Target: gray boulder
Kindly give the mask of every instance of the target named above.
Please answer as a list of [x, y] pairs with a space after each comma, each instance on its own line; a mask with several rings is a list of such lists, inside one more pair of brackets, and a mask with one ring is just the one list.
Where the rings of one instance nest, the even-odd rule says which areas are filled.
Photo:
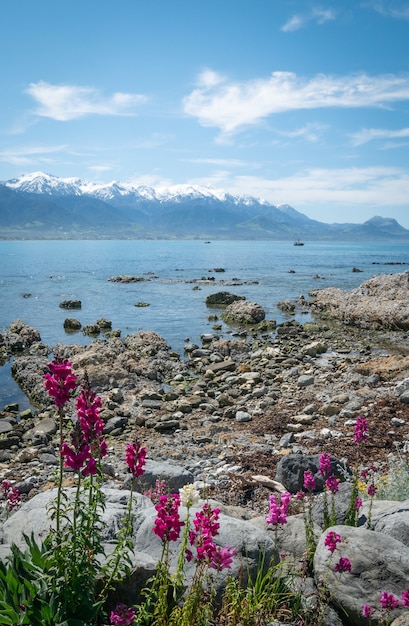
[[[393, 538], [381, 533], [354, 527], [339, 525], [330, 528], [320, 536], [314, 559], [314, 575], [318, 589], [323, 586], [329, 590], [331, 603], [347, 614], [347, 623], [352, 626], [363, 626], [369, 622], [361, 614], [363, 605], [366, 604], [376, 610], [375, 617], [379, 616], [379, 603], [381, 591], [385, 590], [399, 598], [403, 590], [407, 589], [409, 577], [409, 548]], [[330, 531], [338, 533], [343, 540], [332, 554], [324, 544], [325, 538]], [[338, 573], [333, 569], [341, 557], [349, 559], [351, 566], [351, 572]], [[397, 617], [404, 612], [405, 608], [399, 608], [389, 613], [389, 620]]]

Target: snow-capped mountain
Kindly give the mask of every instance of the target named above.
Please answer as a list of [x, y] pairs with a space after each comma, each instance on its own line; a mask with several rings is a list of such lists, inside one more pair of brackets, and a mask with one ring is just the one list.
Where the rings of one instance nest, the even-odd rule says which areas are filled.
[[169, 187], [152, 187], [125, 182], [97, 183], [74, 178], [60, 178], [41, 172], [34, 172], [0, 183], [0, 238], [133, 238], [264, 239], [289, 240], [293, 239], [362, 240], [409, 240], [409, 231], [403, 228], [394, 219], [374, 218], [362, 224], [326, 224], [309, 218], [287, 204], [277, 206], [251, 196], [236, 196], [224, 191], [210, 187], [189, 185], [177, 185]]

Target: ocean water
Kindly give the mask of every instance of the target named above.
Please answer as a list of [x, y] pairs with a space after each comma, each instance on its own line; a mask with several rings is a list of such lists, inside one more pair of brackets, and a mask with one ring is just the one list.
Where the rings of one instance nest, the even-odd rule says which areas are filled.
[[[276, 304], [281, 300], [294, 299], [302, 294], [307, 297], [310, 290], [332, 286], [350, 290], [376, 274], [402, 272], [409, 268], [409, 248], [407, 244], [308, 242], [298, 248], [290, 242], [251, 241], [113, 241], [0, 241], [0, 332], [17, 318], [39, 330], [43, 341], [49, 345], [77, 343], [84, 345], [92, 340], [81, 333], [67, 334], [62, 326], [66, 317], [75, 317], [85, 326], [103, 317], [112, 321], [113, 328], [120, 328], [123, 335], [143, 329], [154, 330], [164, 338], [173, 349], [183, 355], [183, 346], [186, 340], [200, 344], [200, 334], [213, 331], [208, 316], [216, 311], [207, 308], [205, 302], [207, 295], [223, 290], [245, 296], [247, 300], [258, 302], [265, 308], [267, 318], [274, 318], [279, 323], [286, 319]], [[26, 402], [10, 376], [10, 363], [0, 366], [0, 406], [17, 399], [23, 407]], [[143, 277], [145, 281], [124, 284], [109, 282], [108, 278], [123, 274]], [[58, 306], [65, 299], [79, 299], [82, 303], [81, 310], [67, 311]], [[233, 330], [222, 323], [221, 336], [230, 336]], [[209, 284], [200, 284], [201, 278], [215, 277]], [[146, 307], [134, 306], [140, 302], [149, 303]], [[214, 268], [223, 268], [225, 272], [213, 272]], [[352, 272], [353, 267], [359, 268], [362, 272]], [[299, 321], [305, 321], [305, 316], [300, 316]]]

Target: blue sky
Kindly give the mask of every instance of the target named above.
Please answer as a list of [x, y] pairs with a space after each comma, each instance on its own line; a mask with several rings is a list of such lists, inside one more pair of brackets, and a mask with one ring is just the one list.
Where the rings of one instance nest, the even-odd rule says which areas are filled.
[[409, 229], [409, 1], [397, 0], [321, 0], [1, 0], [0, 41], [1, 96], [0, 101], [0, 181], [34, 171], [101, 182], [116, 180], [158, 186], [181, 184], [209, 185], [236, 194], [253, 195], [276, 204], [287, 203], [312, 218], [327, 222], [362, 222], [375, 215], [394, 218]]

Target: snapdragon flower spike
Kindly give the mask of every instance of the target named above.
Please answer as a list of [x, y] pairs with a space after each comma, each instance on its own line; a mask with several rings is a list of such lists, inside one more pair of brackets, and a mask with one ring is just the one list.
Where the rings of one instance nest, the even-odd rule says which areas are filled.
[[[126, 447], [126, 463], [129, 470], [135, 478], [142, 475], [144, 472], [144, 467], [146, 460], [147, 449], [141, 445], [139, 441], [135, 439], [134, 443], [128, 443]], [[160, 497], [159, 500], [160, 503]]]
[[371, 608], [368, 604], [364, 604], [362, 608], [362, 610], [361, 615], [367, 618], [369, 618], [375, 613], [375, 609]]
[[180, 498], [179, 494], [173, 494], [171, 495], [164, 495], [160, 496], [159, 502], [155, 507], [158, 514], [155, 520], [153, 531], [163, 542], [177, 541], [180, 535], [181, 528], [185, 525], [181, 520], [179, 514]]
[[6, 505], [8, 510], [11, 511], [18, 508], [21, 504], [21, 497], [19, 489], [13, 486], [11, 482], [7, 480], [3, 480], [1, 484], [2, 490], [3, 495], [6, 500]]
[[359, 444], [366, 440], [368, 437], [368, 429], [366, 417], [362, 416], [357, 418], [356, 423], [354, 429], [354, 443]]
[[315, 478], [313, 474], [310, 470], [306, 470], [305, 472], [304, 470], [304, 489], [305, 489], [310, 492], [314, 491], [316, 487]]
[[266, 523], [274, 525], [282, 524], [282, 525], [287, 523], [288, 509], [291, 499], [291, 494], [287, 492], [280, 495], [280, 502], [275, 494], [271, 494], [269, 499], [270, 501], [270, 505], [269, 514], [266, 519]]
[[82, 436], [84, 442], [90, 446], [90, 451], [94, 461], [89, 463], [88, 468], [85, 475], [96, 473], [96, 460], [102, 458], [107, 455], [108, 449], [106, 441], [103, 436], [104, 427], [104, 423], [100, 416], [100, 410], [102, 406], [101, 398], [91, 389], [87, 374], [85, 374], [83, 384], [79, 395], [76, 401], [76, 410]]
[[71, 440], [71, 446], [66, 442], [63, 443], [61, 449], [61, 455], [65, 458], [64, 465], [65, 467], [77, 472], [81, 471], [81, 474], [85, 477], [91, 475], [95, 475], [97, 472], [97, 465], [95, 459], [92, 454], [91, 445], [84, 440], [79, 422], [77, 422], [70, 436]]
[[237, 548], [231, 548], [228, 546], [223, 547], [217, 546], [214, 545], [214, 549], [211, 555], [210, 560], [209, 567], [218, 571], [230, 568], [232, 564], [234, 556], [237, 554]]
[[48, 394], [50, 397], [54, 398], [54, 402], [57, 408], [62, 408], [69, 401], [70, 393], [77, 387], [77, 377], [72, 371], [72, 363], [65, 359], [57, 357], [46, 365], [50, 371], [44, 375], [44, 384]]
[[322, 453], [320, 456], [319, 461], [319, 473], [324, 477], [322, 478], [327, 478], [331, 473], [332, 470], [331, 465], [331, 459], [330, 455], [326, 453]]
[[[201, 511], [197, 512], [193, 521], [194, 530], [189, 531], [189, 541], [192, 547], [196, 548], [196, 560], [200, 562], [206, 562], [209, 566], [216, 553], [217, 549], [213, 539], [218, 533], [220, 525], [217, 520], [219, 519], [220, 509], [216, 508], [212, 509], [211, 505], [207, 502], [203, 504]], [[186, 557], [189, 562], [193, 559], [193, 554], [191, 550], [187, 548], [186, 553]]]
[[337, 543], [341, 543], [342, 539], [341, 536], [337, 533], [335, 531], [332, 531], [328, 532], [324, 540], [324, 544], [328, 549], [332, 554], [336, 549], [337, 545]]
[[325, 486], [327, 490], [334, 494], [336, 494], [339, 490], [339, 481], [337, 477], [333, 475], [327, 478], [325, 482]]

